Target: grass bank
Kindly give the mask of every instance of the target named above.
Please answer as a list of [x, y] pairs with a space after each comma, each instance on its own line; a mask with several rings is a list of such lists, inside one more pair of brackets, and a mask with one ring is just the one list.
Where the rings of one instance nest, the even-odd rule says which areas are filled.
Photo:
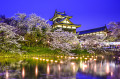
[[[64, 56], [66, 54], [60, 53], [60, 50], [51, 50], [50, 48], [46, 47], [36, 47], [38, 46], [32, 47], [22, 46], [21, 50], [24, 51], [26, 51], [21, 54], [21, 55], [17, 53], [12, 53], [8, 52], [4, 53], [0, 53], [0, 57], [27, 57], [40, 56], [46, 57], [47, 56], [51, 56], [49, 57], [53, 56], [62, 55]], [[91, 55], [86, 51], [88, 50], [82, 50], [78, 49], [80, 50], [74, 50], [70, 52], [73, 53], [76, 55]]]

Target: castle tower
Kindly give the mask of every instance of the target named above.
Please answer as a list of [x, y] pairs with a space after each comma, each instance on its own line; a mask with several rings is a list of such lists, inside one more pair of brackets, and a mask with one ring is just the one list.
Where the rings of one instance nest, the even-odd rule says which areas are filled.
[[56, 10], [54, 15], [53, 18], [50, 19], [50, 21], [53, 21], [52, 27], [55, 28], [61, 28], [65, 31], [67, 31], [71, 32], [76, 33], [76, 28], [81, 27], [81, 25], [77, 25], [72, 23], [70, 20], [72, 17], [72, 16], [65, 15], [67, 14], [65, 12], [61, 13], [63, 12], [58, 12]]

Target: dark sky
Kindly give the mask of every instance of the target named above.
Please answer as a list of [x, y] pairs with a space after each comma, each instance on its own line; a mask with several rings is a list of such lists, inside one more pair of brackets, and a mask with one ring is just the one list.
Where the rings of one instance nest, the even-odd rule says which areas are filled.
[[104, 26], [104, 25], [109, 23], [109, 22], [113, 21], [117, 22], [120, 21], [120, 0], [1, 0], [0, 3], [0, 14], [4, 14], [7, 16], [5, 17], [10, 17], [14, 15], [14, 14], [19, 12], [20, 13], [24, 13], [28, 14], [35, 13], [39, 16], [48, 20], [53, 17], [56, 8], [57, 10], [58, 11], [63, 12], [65, 11], [67, 15], [73, 16], [74, 17], [70, 20], [75, 24], [79, 24], [83, 25], [79, 28], [79, 30], [83, 30], [95, 28]]

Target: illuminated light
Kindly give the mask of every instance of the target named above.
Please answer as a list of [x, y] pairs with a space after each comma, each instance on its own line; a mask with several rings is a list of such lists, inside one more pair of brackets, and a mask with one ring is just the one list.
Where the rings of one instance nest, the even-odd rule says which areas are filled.
[[36, 58], [34, 59], [39, 59], [37, 58]]
[[78, 57], [75, 58], [78, 59]]
[[45, 60], [44, 58], [43, 61]]
[[95, 62], [97, 59], [94, 59]]
[[74, 57], [71, 58], [74, 59]]
[[66, 55], [65, 58], [67, 58]]
[[9, 75], [8, 70], [6, 70], [6, 79], [8, 79]]
[[82, 59], [82, 57], [79, 58]]
[[23, 40], [25, 40], [24, 37]]
[[35, 70], [35, 74], [37, 78], [38, 72], [38, 66], [36, 64]]
[[57, 63], [59, 61], [56, 60], [55, 62]]
[[46, 61], [49, 61], [49, 59], [46, 59]]
[[49, 60], [52, 62], [53, 62], [53, 60]]
[[48, 76], [50, 72], [50, 67], [48, 63], [47, 65], [47, 72]]
[[84, 56], [83, 55], [83, 57], [84, 57]]
[[115, 58], [114, 56], [113, 58]]
[[57, 56], [58, 58], [60, 57], [58, 56]]
[[93, 56], [92, 57], [93, 59]]
[[36, 42], [38, 41], [37, 39]]
[[61, 65], [63, 62], [64, 61], [60, 61]]
[[85, 59], [87, 59], [86, 57]]
[[69, 58], [71, 58], [70, 56]]
[[42, 58], [39, 59], [42, 60]]
[[63, 56], [60, 57], [63, 58]]
[[89, 57], [88, 55], [87, 57]]
[[22, 78], [26, 77], [25, 76], [25, 70], [23, 66], [22, 71]]
[[92, 60], [92, 58], [89, 59]]
[[97, 56], [96, 55], [96, 57], [97, 57]]

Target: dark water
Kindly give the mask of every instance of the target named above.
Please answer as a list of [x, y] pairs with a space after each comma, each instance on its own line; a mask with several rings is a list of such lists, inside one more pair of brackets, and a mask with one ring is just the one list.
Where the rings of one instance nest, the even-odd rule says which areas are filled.
[[120, 79], [120, 62], [119, 58], [109, 57], [109, 58], [101, 56], [100, 57], [92, 56], [71, 57], [61, 56], [56, 56], [54, 57], [41, 57], [23, 58], [0, 58], [0, 79]]

